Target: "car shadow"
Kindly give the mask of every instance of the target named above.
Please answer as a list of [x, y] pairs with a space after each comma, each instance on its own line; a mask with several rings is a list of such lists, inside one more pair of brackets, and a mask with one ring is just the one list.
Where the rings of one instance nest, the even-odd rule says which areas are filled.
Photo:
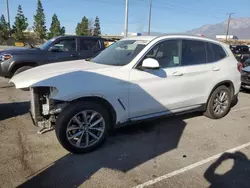
[[0, 121], [14, 117], [25, 114], [29, 111], [29, 102], [15, 102], [11, 103], [1, 103], [0, 106]]
[[[80, 155], [68, 154], [54, 162], [48, 167], [38, 174], [30, 175], [31, 179], [20, 185], [17, 187], [35, 187], [39, 184], [39, 187], [77, 187], [81, 185], [97, 172], [102, 169], [106, 168], [124, 173], [154, 158], [172, 150], [178, 147], [179, 142], [186, 125], [184, 119], [190, 118], [199, 115], [198, 113], [194, 113], [172, 117], [156, 119], [153, 121], [149, 121], [140, 123], [117, 129], [109, 135], [107, 142], [99, 149], [91, 153]], [[134, 176], [134, 184], [138, 184], [138, 180]]]
[[[210, 188], [249, 188], [250, 186], [250, 161], [244, 153], [240, 152], [237, 152], [233, 153], [225, 153], [215, 162], [207, 169], [204, 175], [204, 176], [209, 183], [210, 181]], [[234, 161], [233, 166], [230, 170], [223, 174], [218, 174], [216, 173], [216, 169], [225, 161], [229, 160], [231, 159]]]

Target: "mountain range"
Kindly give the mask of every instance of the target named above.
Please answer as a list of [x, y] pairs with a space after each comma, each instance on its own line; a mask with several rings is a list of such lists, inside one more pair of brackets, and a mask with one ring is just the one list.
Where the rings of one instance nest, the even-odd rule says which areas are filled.
[[[188, 34], [201, 34], [207, 37], [212, 38], [216, 38], [216, 35], [225, 35], [226, 33], [226, 31], [228, 22], [227, 20], [220, 23], [214, 24], [210, 24], [204, 25], [199, 28], [193, 29], [185, 32]], [[230, 24], [229, 34], [237, 36], [240, 39], [250, 39], [250, 18], [232, 18]], [[163, 34], [165, 33], [159, 32], [151, 32], [151, 35], [158, 36]], [[145, 32], [141, 34], [143, 35], [147, 35], [147, 32]]]
[[[250, 18], [233, 18], [232, 20], [231, 18], [229, 34], [235, 35], [236, 36], [240, 39], [250, 39]], [[215, 24], [203, 25], [202, 27], [188, 31], [185, 33], [192, 34], [202, 34], [206, 36], [206, 37], [215, 38], [216, 35], [225, 35], [226, 33], [226, 32], [228, 21], [226, 20], [221, 23]]]

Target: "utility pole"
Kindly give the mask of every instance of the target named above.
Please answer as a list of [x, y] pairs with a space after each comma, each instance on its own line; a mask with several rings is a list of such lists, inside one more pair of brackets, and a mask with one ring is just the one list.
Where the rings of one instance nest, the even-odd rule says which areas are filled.
[[124, 33], [124, 37], [127, 37], [128, 33], [128, 10], [129, 0], [126, 0], [125, 11], [125, 20]]
[[230, 13], [227, 15], [229, 15], [227, 28], [226, 39], [227, 42], [229, 31], [230, 25], [231, 17], [234, 13]]
[[150, 0], [149, 14], [149, 18], [148, 29], [148, 35], [150, 35], [151, 29], [151, 21], [152, 7], [152, 0]]
[[6, 4], [7, 14], [7, 20], [9, 28], [10, 28], [10, 21], [9, 8], [9, 4], [8, 0], [6, 0]]

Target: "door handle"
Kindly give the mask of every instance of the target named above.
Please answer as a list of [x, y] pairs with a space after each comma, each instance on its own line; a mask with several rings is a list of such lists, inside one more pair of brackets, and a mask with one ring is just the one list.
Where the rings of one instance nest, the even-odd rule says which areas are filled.
[[174, 71], [173, 76], [183, 76], [183, 73], [179, 72], [175, 72]]
[[72, 57], [77, 57], [77, 55], [73, 54], [69, 55]]
[[217, 67], [213, 67], [212, 70], [215, 71], [219, 71], [221, 69]]

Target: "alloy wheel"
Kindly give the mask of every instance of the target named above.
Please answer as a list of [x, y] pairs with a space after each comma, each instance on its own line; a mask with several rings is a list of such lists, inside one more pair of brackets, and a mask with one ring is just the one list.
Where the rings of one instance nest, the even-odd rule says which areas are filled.
[[227, 109], [229, 105], [229, 97], [228, 92], [224, 91], [226, 90], [222, 90], [218, 92], [215, 97], [213, 101], [213, 110], [215, 114], [219, 115], [224, 113]]
[[93, 145], [99, 141], [104, 133], [105, 129], [105, 123], [104, 119], [101, 114], [93, 110], [85, 110], [76, 114], [69, 122], [67, 126], [66, 133], [67, 138], [70, 143], [74, 146], [80, 148], [87, 148]]

